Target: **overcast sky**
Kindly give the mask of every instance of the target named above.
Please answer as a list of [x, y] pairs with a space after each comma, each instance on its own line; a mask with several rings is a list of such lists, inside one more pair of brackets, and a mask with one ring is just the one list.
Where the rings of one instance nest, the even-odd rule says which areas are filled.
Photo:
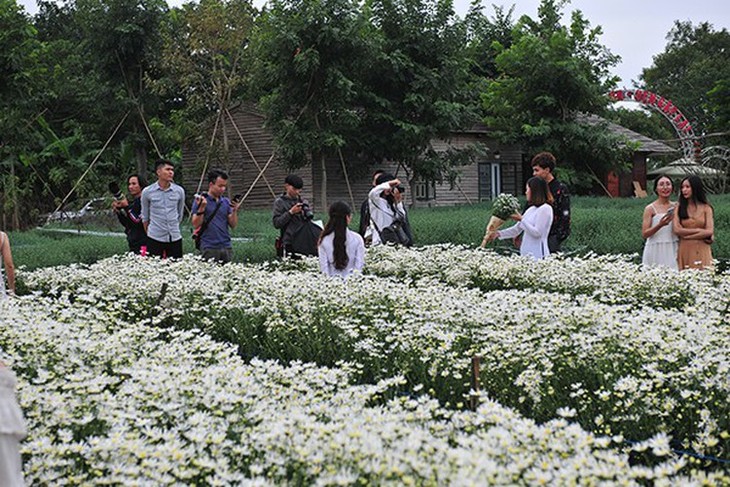
[[[613, 53], [621, 56], [622, 61], [615, 69], [615, 74], [621, 78], [620, 86], [630, 88], [637, 79], [643, 68], [651, 65], [653, 56], [663, 51], [666, 44], [666, 36], [675, 20], [690, 20], [695, 24], [705, 21], [710, 22], [717, 31], [723, 28], [730, 29], [730, 0], [573, 0], [564, 11], [564, 21], [569, 21], [571, 10], [581, 10], [592, 26], [600, 25], [604, 31], [601, 40]], [[508, 6], [516, 5], [514, 16], [515, 20], [525, 13], [536, 19], [539, 0], [520, 0], [516, 1], [494, 0], [483, 0], [482, 4], [486, 6], [485, 13], [491, 17], [493, 13], [492, 4]], [[455, 11], [461, 16], [467, 13], [471, 0], [454, 0]], [[19, 0], [28, 13], [34, 14], [37, 10], [35, 0]], [[180, 5], [184, 0], [167, 0], [172, 5]], [[265, 4], [264, 0], [254, 0], [254, 5], [259, 6]]]

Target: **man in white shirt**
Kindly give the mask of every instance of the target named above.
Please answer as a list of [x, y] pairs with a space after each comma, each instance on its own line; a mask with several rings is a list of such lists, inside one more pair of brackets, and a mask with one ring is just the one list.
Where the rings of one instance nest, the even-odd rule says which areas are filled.
[[174, 167], [170, 161], [164, 160], [158, 160], [155, 166], [157, 181], [144, 189], [141, 196], [142, 219], [148, 239], [148, 254], [156, 256], [174, 258], [181, 258], [183, 253], [182, 240], [180, 225], [184, 215], [185, 203], [185, 194], [184, 189], [173, 182], [174, 176]]

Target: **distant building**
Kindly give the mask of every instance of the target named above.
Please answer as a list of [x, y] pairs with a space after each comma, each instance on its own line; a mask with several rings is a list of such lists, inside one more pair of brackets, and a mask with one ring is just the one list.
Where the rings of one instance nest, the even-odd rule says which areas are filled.
[[[434, 139], [431, 146], [437, 151], [445, 151], [450, 148], [459, 149], [475, 143], [483, 144], [484, 152], [475, 162], [460, 168], [461, 175], [452, 187], [448, 182], [441, 183], [423, 180], [416, 181], [414, 191], [406, 191], [406, 201], [416, 207], [449, 206], [474, 203], [492, 199], [502, 192], [523, 195], [525, 182], [532, 174], [528, 157], [519, 146], [501, 144], [490, 136], [490, 129], [482, 124], [477, 124], [467, 129], [453, 132], [448, 140]], [[229, 187], [232, 194], [247, 194], [243, 208], [269, 208], [276, 196], [282, 192], [284, 178], [289, 171], [275, 158], [273, 136], [264, 126], [265, 116], [251, 103], [242, 103], [230, 111], [234, 124], [228, 117], [217, 127], [219, 140], [224, 130], [229, 148], [229, 160], [214, 158], [208, 162], [208, 168], [219, 167], [229, 171]], [[368, 167], [355, 164], [347, 170], [347, 178], [340, 157], [331, 157], [326, 161], [327, 177], [327, 201], [344, 200], [359, 207], [371, 188], [371, 170], [378, 167], [405, 179], [405, 169], [396, 161], [377, 162]], [[631, 176], [622, 175], [617, 196], [630, 196], [632, 181], [637, 178], [646, 187], [646, 157], [651, 154], [664, 153], [673, 149], [614, 124], [609, 124], [612, 128], [641, 146], [634, 155], [634, 171]], [[183, 184], [188, 194], [192, 195], [197, 191], [204, 165], [207, 146], [203, 147], [188, 146], [183, 148]], [[317, 211], [322, 212], [320, 171], [310, 165], [296, 171], [304, 180], [305, 188], [303, 193]], [[603, 119], [587, 117], [586, 123], [598, 123]]]

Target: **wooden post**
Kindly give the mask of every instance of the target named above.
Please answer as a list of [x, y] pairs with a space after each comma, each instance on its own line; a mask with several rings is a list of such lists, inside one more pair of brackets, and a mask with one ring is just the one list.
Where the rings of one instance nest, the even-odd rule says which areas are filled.
[[480, 381], [479, 383], [480, 367], [480, 363], [481, 357], [477, 355], [472, 357], [471, 368], [471, 387], [472, 391], [470, 394], [470, 407], [474, 412], [477, 408], [479, 403], [478, 396]]

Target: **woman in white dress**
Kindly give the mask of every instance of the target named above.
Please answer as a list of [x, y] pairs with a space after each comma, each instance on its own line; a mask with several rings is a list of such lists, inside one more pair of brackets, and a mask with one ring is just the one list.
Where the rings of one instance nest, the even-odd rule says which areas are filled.
[[546, 182], [542, 178], [532, 177], [527, 182], [525, 195], [530, 206], [523, 215], [516, 213], [510, 217], [518, 223], [509, 228], [491, 233], [487, 238], [488, 242], [497, 239], [512, 239], [524, 233], [520, 247], [520, 255], [529, 256], [536, 260], [547, 257], [550, 253], [547, 241], [549, 232], [553, 221], [553, 210], [551, 204], [553, 199]]
[[361, 271], [364, 265], [365, 246], [362, 236], [348, 228], [352, 216], [350, 207], [345, 202], [339, 201], [332, 204], [329, 209], [329, 218], [319, 238], [318, 249], [320, 268], [323, 273], [329, 276], [337, 276], [346, 278], [356, 271]]
[[[1, 261], [4, 265], [4, 269], [8, 282], [7, 291], [11, 294], [15, 294], [15, 274], [12, 256], [8, 237], [6, 233], [0, 231], [0, 254], [2, 258]], [[3, 265], [0, 265], [0, 299], [6, 298], [6, 292], [5, 281], [3, 277]]]
[[673, 182], [668, 176], [661, 176], [654, 181], [654, 190], [657, 195], [657, 199], [645, 207], [642, 224], [642, 237], [646, 240], [642, 260], [643, 266], [664, 267], [677, 270], [678, 237], [673, 233], [672, 222], [675, 203], [670, 200], [673, 190]]
[[16, 381], [15, 374], [0, 361], [0, 484], [4, 487], [21, 487], [25, 485], [23, 480], [20, 450], [20, 442], [26, 435], [25, 422], [15, 395]]

